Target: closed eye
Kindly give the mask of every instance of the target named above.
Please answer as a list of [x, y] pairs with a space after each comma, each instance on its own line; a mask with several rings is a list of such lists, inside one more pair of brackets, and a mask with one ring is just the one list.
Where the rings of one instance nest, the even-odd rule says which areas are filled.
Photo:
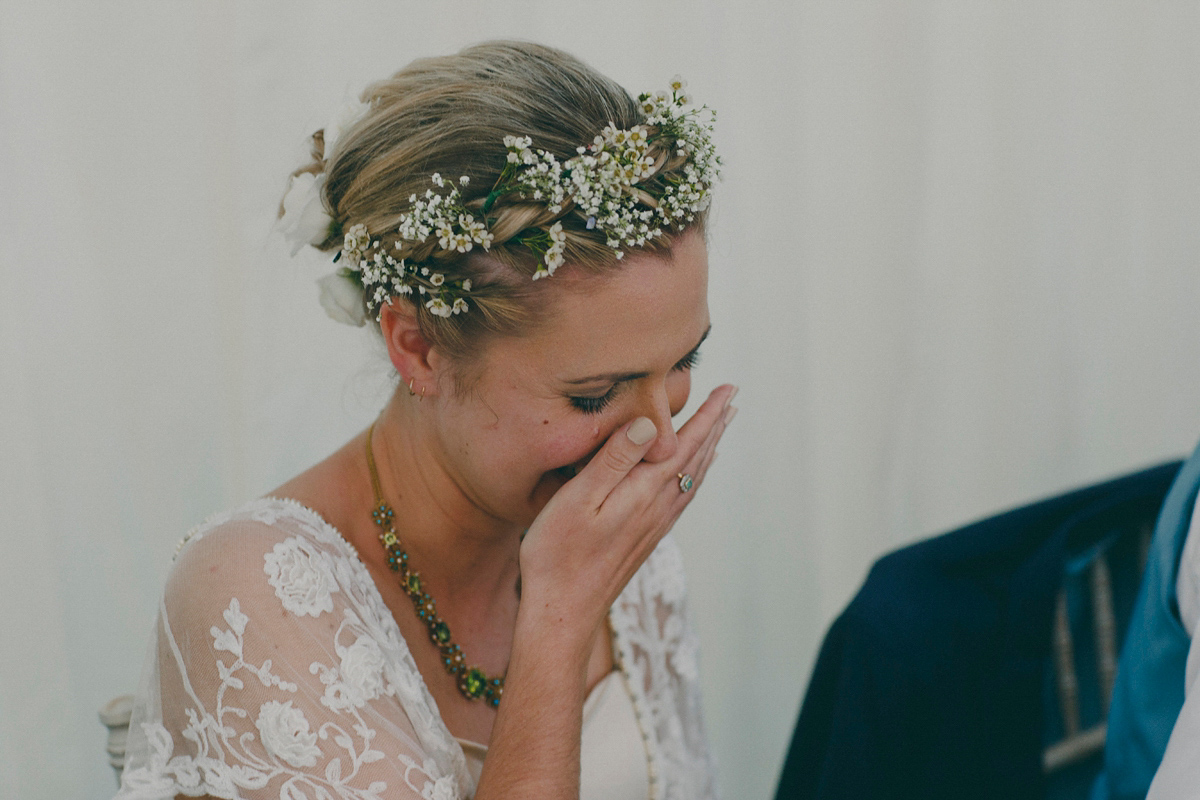
[[[573, 396], [569, 399], [575, 408], [585, 413], [592, 414], [600, 413], [609, 405], [619, 392], [622, 382], [614, 384], [605, 394], [597, 396]], [[673, 371], [688, 371], [694, 368], [700, 361], [699, 346], [672, 367]]]
[[618, 392], [619, 384], [614, 384], [605, 394], [598, 396], [572, 396], [569, 398], [572, 405], [577, 409], [588, 414], [595, 414], [604, 410], [611, 402]]
[[[637, 373], [619, 377], [604, 394], [589, 396], [570, 396], [569, 400], [574, 407], [584, 413], [591, 414], [597, 414], [604, 410], [619, 393], [621, 386], [630, 380], [644, 377], [649, 373]], [[701, 338], [694, 349], [673, 365], [672, 371], [682, 372], [691, 370], [699, 363], [701, 346], [708, 335], [711, 326]]]
[[685, 371], [690, 370], [696, 366], [699, 362], [700, 358], [699, 346], [674, 365], [673, 369], [677, 371]]

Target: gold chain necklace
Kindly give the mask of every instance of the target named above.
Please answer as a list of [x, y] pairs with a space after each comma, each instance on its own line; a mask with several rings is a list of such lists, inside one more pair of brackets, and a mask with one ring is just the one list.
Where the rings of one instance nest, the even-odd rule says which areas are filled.
[[437, 614], [434, 600], [424, 589], [419, 573], [410, 569], [408, 555], [402, 547], [394, 527], [394, 512], [384, 500], [372, 450], [373, 423], [367, 432], [366, 453], [376, 504], [371, 514], [380, 531], [379, 538], [385, 550], [389, 568], [398, 574], [400, 584], [412, 601], [418, 617], [427, 627], [431, 640], [440, 651], [444, 667], [450, 675], [455, 677], [458, 689], [469, 701], [483, 697], [492, 708], [498, 706], [504, 689], [504, 677], [489, 678], [483, 670], [476, 666], [467, 667], [462, 649], [453, 642], [448, 624]]

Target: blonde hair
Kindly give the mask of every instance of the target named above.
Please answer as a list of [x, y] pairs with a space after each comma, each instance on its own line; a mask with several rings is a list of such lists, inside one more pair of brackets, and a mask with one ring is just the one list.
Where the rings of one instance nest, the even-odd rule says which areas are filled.
[[[504, 136], [531, 136], [534, 145], [566, 161], [610, 124], [624, 130], [644, 122], [642, 110], [622, 87], [563, 51], [530, 43], [498, 40], [473, 46], [454, 55], [416, 60], [391, 77], [368, 86], [360, 99], [371, 106], [368, 114], [340, 136], [328, 158], [322, 162], [323, 131], [313, 134], [314, 162], [296, 172], [326, 172], [325, 199], [338, 231], [363, 223], [373, 239], [391, 246], [411, 195], [424, 195], [435, 172], [452, 181], [465, 174], [471, 183], [460, 188], [467, 208], [479, 209], [504, 168], [507, 156]], [[471, 279], [470, 311], [450, 318], [435, 317], [420, 301], [412, 304], [422, 336], [454, 361], [469, 361], [482, 335], [516, 335], [538, 323], [552, 281], [532, 281], [539, 257], [514, 236], [560, 222], [566, 235], [565, 262], [595, 275], [620, 264], [601, 231], [587, 228], [587, 220], [577, 212], [553, 213], [545, 203], [528, 202], [513, 194], [501, 198], [486, 212], [493, 242], [486, 255], [441, 249], [433, 238], [424, 245], [405, 244], [408, 261], [433, 265], [450, 280]], [[677, 175], [687, 161], [667, 143], [650, 152], [664, 164], [650, 181], [661, 186]], [[666, 253], [683, 228], [673, 228], [639, 249]], [[342, 246], [341, 235], [332, 235], [319, 247], [333, 251]], [[685, 227], [704, 226], [703, 212]]]

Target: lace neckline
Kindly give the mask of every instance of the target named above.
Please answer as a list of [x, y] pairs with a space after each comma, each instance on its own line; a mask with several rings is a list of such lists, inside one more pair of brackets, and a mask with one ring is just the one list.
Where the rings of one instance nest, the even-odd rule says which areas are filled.
[[[459, 744], [481, 749], [486, 752], [487, 746], [454, 736], [445, 724], [423, 674], [416, 667], [409, 645], [391, 611], [384, 601], [379, 589], [356, 548], [342, 533], [319, 512], [294, 498], [266, 495], [250, 501], [234, 511], [232, 515], [251, 513], [261, 507], [279, 507], [292, 513], [295, 518], [314, 524], [326, 539], [343, 551], [357, 573], [355, 577], [367, 586], [371, 602], [387, 612], [384, 616], [412, 664], [421, 689], [445, 738]], [[598, 690], [612, 677], [623, 673], [623, 660], [617, 656], [621, 649], [616, 626], [612, 624], [610, 608], [609, 613], [609, 645], [613, 653], [614, 668], [591, 688], [585, 700], [585, 705], [598, 696]], [[196, 532], [208, 529], [210, 525], [205, 523], [193, 530], [179, 545], [180, 549]]]
[[430, 691], [424, 676], [416, 666], [409, 644], [390, 609], [384, 601], [378, 587], [357, 550], [337, 527], [324, 518], [318, 511], [293, 498], [268, 495], [251, 500], [230, 515], [249, 514], [264, 507], [288, 513], [297, 520], [310, 523], [321, 538], [339, 549], [349, 562], [355, 578], [365, 588], [367, 601], [384, 613], [378, 615], [384, 625], [388, 625], [414, 674], [421, 694], [427, 704], [430, 718], [435, 721], [438, 734], [448, 744], [457, 742], [438, 710], [436, 701]]

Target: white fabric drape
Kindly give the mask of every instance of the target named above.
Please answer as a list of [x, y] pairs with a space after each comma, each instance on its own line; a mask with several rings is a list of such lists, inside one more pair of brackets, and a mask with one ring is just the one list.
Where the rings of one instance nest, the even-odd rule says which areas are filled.
[[739, 383], [741, 412], [695, 505], [678, 526], [701, 643], [707, 721], [726, 797], [768, 798], [821, 633], [881, 552], [1003, 507], [1188, 451], [1199, 434], [1200, 156], [1200, 12], [1193, 4], [1096, 2], [604, 2], [112, 2], [0, 0], [0, 604], [0, 797], [102, 799], [113, 790], [94, 709], [135, 685], [174, 541], [201, 518], [266, 491], [340, 444], [376, 413], [389, 381], [371, 338], [326, 320], [311, 282], [328, 267], [316, 257], [291, 261], [267, 232], [302, 139], [364, 84], [417, 57], [504, 35], [543, 41], [571, 50], [637, 92], [683, 73], [697, 97], [719, 110], [718, 139], [727, 164], [711, 227], [713, 333], [696, 376], [698, 394], [727, 379]]

